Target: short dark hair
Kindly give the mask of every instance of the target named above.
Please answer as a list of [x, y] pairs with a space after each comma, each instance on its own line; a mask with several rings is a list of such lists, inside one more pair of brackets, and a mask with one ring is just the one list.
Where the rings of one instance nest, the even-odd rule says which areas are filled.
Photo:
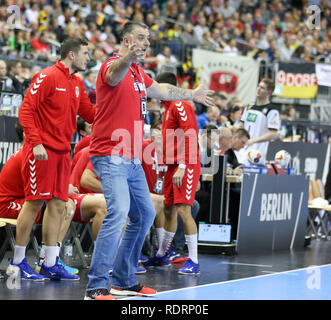
[[65, 59], [70, 51], [73, 51], [74, 53], [78, 53], [79, 49], [80, 51], [81, 46], [88, 46], [88, 42], [83, 39], [79, 38], [68, 38], [70, 39], [66, 39], [62, 44], [60, 50], [60, 55], [61, 59]]
[[240, 108], [242, 107], [235, 105], [231, 106], [228, 110], [228, 113], [234, 113], [242, 109]]
[[130, 33], [137, 27], [146, 28], [144, 29], [149, 29], [149, 27], [145, 24], [141, 22], [135, 21], [127, 21], [129, 22], [125, 23], [121, 31], [120, 32], [120, 40], [122, 41], [124, 36]]
[[264, 78], [260, 80], [262, 81], [260, 82], [264, 82], [266, 84], [267, 90], [271, 92], [271, 94], [272, 94], [275, 88], [275, 84], [274, 81], [268, 78]]
[[233, 135], [235, 135], [239, 137], [239, 138], [246, 137], [249, 139], [250, 139], [250, 135], [248, 131], [246, 129], [242, 128], [240, 128], [236, 129], [233, 133]]
[[10, 71], [11, 71], [11, 69], [16, 67], [18, 63], [21, 63], [22, 65], [22, 62], [18, 60], [9, 60], [7, 63], [7, 70]]
[[175, 74], [170, 72], [164, 72], [159, 74], [158, 74], [156, 78], [156, 82], [161, 83], [167, 83], [172, 85], [177, 86], [177, 79]]
[[15, 129], [20, 143], [21, 142], [23, 141], [23, 129], [19, 121], [18, 120], [15, 124]]

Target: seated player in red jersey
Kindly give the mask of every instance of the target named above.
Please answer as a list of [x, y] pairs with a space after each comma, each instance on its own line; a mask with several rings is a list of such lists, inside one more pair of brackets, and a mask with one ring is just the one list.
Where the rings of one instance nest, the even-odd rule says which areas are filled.
[[72, 172], [80, 156], [81, 150], [86, 147], [89, 146], [91, 139], [92, 125], [85, 121], [79, 116], [77, 118], [77, 130], [78, 134], [82, 137], [77, 143], [75, 147], [74, 152], [73, 158], [71, 164], [71, 172]]

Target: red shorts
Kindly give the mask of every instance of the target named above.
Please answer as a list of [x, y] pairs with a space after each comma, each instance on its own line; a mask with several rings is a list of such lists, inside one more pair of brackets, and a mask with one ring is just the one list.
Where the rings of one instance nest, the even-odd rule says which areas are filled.
[[27, 143], [24, 143], [22, 153], [22, 174], [24, 182], [25, 200], [51, 199], [54, 197], [66, 201], [68, 200], [68, 194], [70, 171], [70, 153], [66, 152], [62, 153], [46, 148], [48, 156], [48, 160], [35, 160], [33, 153], [33, 149], [31, 145]]
[[[19, 198], [11, 201], [1, 202], [0, 203], [0, 218], [15, 219], [17, 219], [25, 201], [25, 198]], [[41, 220], [43, 208], [38, 214], [38, 215], [35, 222], [37, 223]]]
[[187, 165], [186, 167], [184, 176], [182, 180], [182, 184], [180, 188], [178, 188], [174, 185], [172, 180], [175, 173], [178, 168], [178, 165], [168, 165], [168, 169], [165, 175], [164, 186], [164, 194], [165, 198], [164, 203], [167, 206], [171, 206], [177, 204], [187, 204], [192, 206], [194, 201], [195, 197], [196, 190], [199, 182], [201, 170], [201, 163], [193, 165]]
[[91, 221], [92, 220], [85, 220], [83, 216], [82, 207], [82, 205], [81, 207], [84, 198], [89, 195], [92, 196], [98, 196], [98, 194], [90, 193], [86, 194], [81, 194], [73, 195], [69, 195], [69, 198], [73, 201], [76, 206], [75, 212], [73, 217], [72, 221], [80, 223], [87, 223]]

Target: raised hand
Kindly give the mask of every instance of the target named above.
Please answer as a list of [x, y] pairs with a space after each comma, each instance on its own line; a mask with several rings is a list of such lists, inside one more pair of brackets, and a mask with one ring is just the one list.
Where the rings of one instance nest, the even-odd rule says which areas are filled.
[[205, 82], [204, 80], [198, 87], [199, 88], [194, 89], [193, 96], [193, 101], [204, 104], [205, 105], [209, 107], [215, 106], [214, 101], [214, 99], [210, 96], [215, 92], [211, 90], [204, 90]]
[[138, 61], [144, 58], [145, 54], [145, 50], [144, 49], [139, 47], [134, 40], [134, 37], [131, 33], [128, 37], [128, 52], [129, 58], [132, 62], [137, 61]]

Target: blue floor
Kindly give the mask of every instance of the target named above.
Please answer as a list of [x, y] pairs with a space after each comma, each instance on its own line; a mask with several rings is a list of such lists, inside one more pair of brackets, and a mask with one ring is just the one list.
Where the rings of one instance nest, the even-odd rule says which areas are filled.
[[152, 299], [163, 300], [331, 300], [331, 264], [320, 266], [313, 266], [306, 268], [272, 274], [222, 282], [209, 284], [188, 288], [173, 290], [162, 292], [151, 298], [132, 298], [132, 300]]
[[[241, 300], [284, 300], [331, 300], [331, 241], [319, 241], [315, 240], [308, 247], [292, 250], [277, 251], [257, 254], [242, 254], [231, 256], [216, 254], [209, 254], [199, 253], [201, 272], [200, 276], [187, 276], [177, 274], [181, 264], [175, 264], [165, 268], [149, 268], [146, 273], [138, 276], [138, 282], [155, 289], [159, 292], [155, 297], [145, 298], [143, 303], [156, 302], [164, 303], [168, 300], [181, 301], [214, 301], [216, 309], [218, 301]], [[80, 281], [74, 283], [65, 281], [61, 282], [55, 281], [50, 281], [43, 283], [32, 283], [22, 280], [20, 289], [9, 289], [6, 277], [0, 281], [0, 301], [17, 300], [82, 300], [84, 296], [88, 277], [88, 269], [84, 269], [77, 265], [73, 265], [79, 268]], [[0, 265], [0, 273], [4, 273], [12, 256], [12, 252], [8, 251]], [[33, 250], [29, 250], [28, 261], [32, 267], [35, 261]], [[143, 298], [135, 297], [137, 303]], [[128, 304], [133, 299], [126, 299]], [[116, 297], [122, 300], [124, 297]]]

